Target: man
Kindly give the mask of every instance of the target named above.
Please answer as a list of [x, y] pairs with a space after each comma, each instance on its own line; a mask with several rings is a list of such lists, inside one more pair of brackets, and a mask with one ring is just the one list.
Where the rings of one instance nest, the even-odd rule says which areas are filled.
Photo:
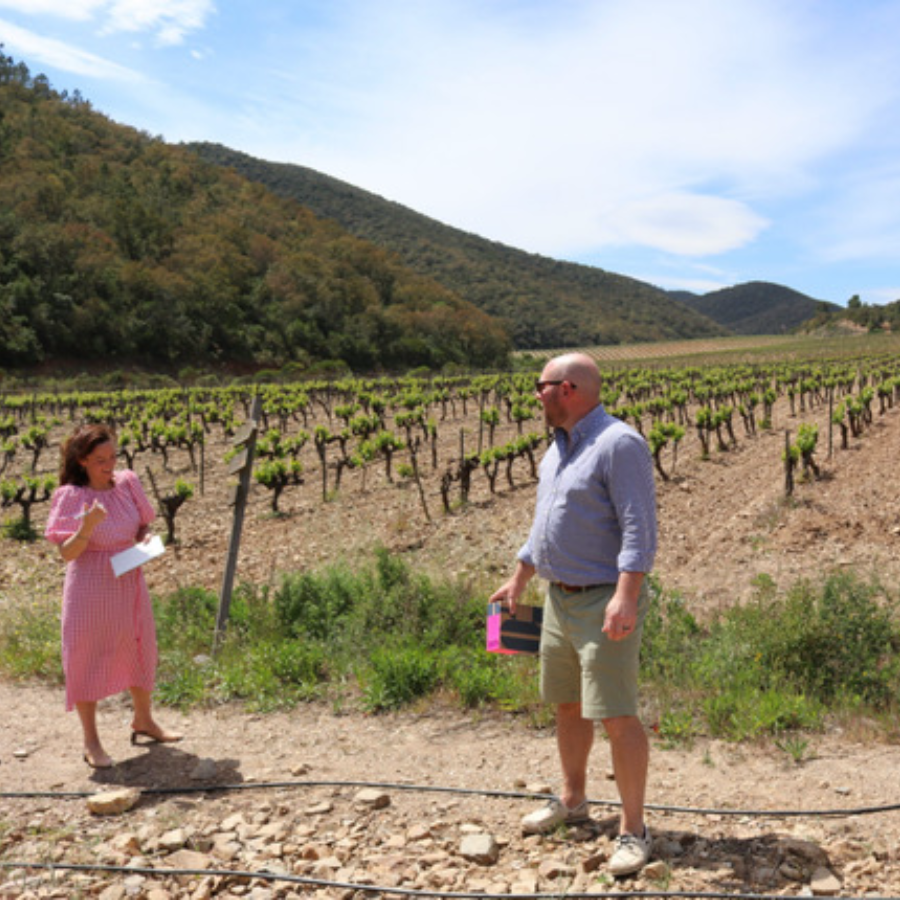
[[593, 359], [577, 352], [550, 360], [535, 387], [549, 425], [555, 429], [554, 441], [542, 460], [535, 515], [528, 540], [519, 552], [514, 575], [489, 598], [509, 605], [512, 613], [530, 578], [536, 574], [549, 582], [541, 640], [541, 698], [556, 705], [557, 740], [562, 772], [562, 791], [547, 806], [523, 818], [524, 831], [541, 834], [588, 818], [587, 764], [594, 737], [594, 721], [600, 719], [609, 738], [617, 788], [622, 802], [620, 832], [608, 867], [617, 877], [639, 871], [649, 859], [651, 840], [643, 819], [649, 752], [647, 737], [637, 715], [637, 677], [641, 632], [648, 599], [644, 576], [652, 569], [656, 548], [656, 506], [652, 459], [645, 441], [634, 429], [608, 414], [599, 401], [600, 375]]

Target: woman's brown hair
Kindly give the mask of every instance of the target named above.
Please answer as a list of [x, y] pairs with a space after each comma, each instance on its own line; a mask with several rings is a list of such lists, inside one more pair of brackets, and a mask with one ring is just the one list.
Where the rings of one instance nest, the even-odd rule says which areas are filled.
[[116, 436], [115, 431], [106, 425], [98, 424], [81, 426], [64, 442], [61, 448], [61, 461], [59, 477], [60, 485], [88, 486], [89, 482], [87, 473], [80, 461], [92, 453], [97, 446], [109, 442], [115, 442]]

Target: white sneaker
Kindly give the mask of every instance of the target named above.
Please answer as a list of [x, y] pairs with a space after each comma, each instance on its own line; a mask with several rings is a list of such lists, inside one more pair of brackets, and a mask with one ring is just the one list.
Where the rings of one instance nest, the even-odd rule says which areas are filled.
[[552, 831], [560, 825], [570, 825], [580, 823], [588, 820], [588, 800], [584, 800], [574, 808], [569, 808], [557, 798], [553, 798], [544, 807], [525, 816], [522, 821], [523, 832], [527, 834], [543, 834]]
[[617, 837], [613, 854], [609, 862], [609, 871], [614, 876], [621, 876], [635, 873], [644, 867], [649, 859], [652, 845], [652, 841], [649, 831], [645, 826], [643, 835], [639, 836], [628, 834], [622, 834]]

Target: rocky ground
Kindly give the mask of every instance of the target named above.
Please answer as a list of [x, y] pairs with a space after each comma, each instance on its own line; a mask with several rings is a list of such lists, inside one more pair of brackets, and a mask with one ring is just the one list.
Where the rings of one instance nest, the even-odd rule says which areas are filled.
[[[518, 820], [537, 803], [529, 795], [551, 791], [558, 777], [554, 736], [498, 714], [467, 716], [440, 709], [374, 717], [336, 715], [329, 709], [308, 705], [288, 714], [250, 716], [232, 708], [166, 715], [166, 722], [188, 733], [181, 744], [133, 748], [128, 743], [129, 710], [120, 699], [105, 704], [100, 722], [118, 765], [108, 772], [90, 772], [77, 756], [76, 724], [59, 713], [58, 691], [2, 683], [1, 780], [5, 791], [65, 792], [66, 796], [3, 797], [2, 810], [0, 897], [19, 897], [291, 897], [304, 895], [349, 898], [366, 886], [438, 893], [540, 894], [674, 891], [701, 894], [900, 896], [900, 812], [897, 793], [900, 747], [853, 741], [838, 733], [814, 737], [806, 761], [798, 765], [778, 750], [701, 741], [689, 748], [665, 749], [655, 740], [649, 789], [655, 860], [641, 876], [614, 881], [603, 873], [616, 823], [615, 793], [605, 742], [599, 741], [593, 756], [592, 823], [545, 838], [522, 835]], [[136, 807], [119, 815], [92, 815], [82, 795], [124, 787], [141, 791]], [[51, 871], [26, 866], [30, 863], [111, 867], [115, 870]], [[221, 874], [228, 871], [267, 873], [274, 881]], [[165, 869], [194, 870], [195, 874], [152, 874]]]
[[[129, 710], [118, 697], [103, 704], [100, 723], [117, 766], [109, 772], [90, 772], [80, 759], [77, 721], [63, 713], [59, 689], [0, 681], [0, 863], [0, 897], [223, 897], [352, 896], [363, 885], [434, 892], [539, 893], [661, 892], [900, 896], [900, 749], [865, 729], [809, 736], [799, 764], [778, 748], [730, 745], [698, 739], [692, 746], [667, 750], [655, 736], [650, 783], [655, 863], [642, 876], [613, 883], [604, 873], [616, 807], [597, 802], [591, 827], [545, 838], [523, 836], [517, 823], [535, 802], [527, 796], [555, 788], [557, 768], [553, 733], [495, 712], [466, 716], [437, 707], [377, 718], [310, 705], [288, 714], [256, 716], [231, 708], [165, 713], [166, 722], [188, 734], [179, 746], [130, 747], [128, 739]], [[660, 545], [657, 573], [665, 586], [682, 592], [699, 617], [751, 596], [754, 579], [766, 574], [781, 587], [842, 567], [879, 577], [896, 592], [900, 571], [900, 483], [896, 480], [900, 411], [890, 410], [850, 447], [827, 457], [823, 430], [821, 481], [799, 485], [792, 500], [784, 500], [781, 455], [785, 430], [798, 424], [782, 410], [772, 431], [701, 461], [693, 434], [685, 439], [670, 481], [659, 481]], [[349, 475], [340, 496], [323, 505], [317, 478], [284, 498], [285, 518], [269, 517], [263, 491], [254, 492], [242, 541], [239, 578], [269, 583], [283, 571], [363, 558], [378, 543], [433, 572], [467, 576], [479, 593], [503, 579], [527, 530], [535, 490], [524, 469], [492, 499], [478, 476], [472, 504], [445, 517], [434, 484], [427, 493], [429, 523], [414, 487], [392, 487], [370, 474], [366, 490]], [[180, 543], [145, 569], [153, 591], [198, 584], [218, 590], [230, 525], [222, 466], [209, 472], [205, 495], [187, 503], [178, 520]], [[0, 570], [3, 603], [61, 591], [62, 567], [51, 547], [4, 542]], [[143, 792], [132, 811], [109, 817], [91, 814], [81, 796], [8, 796], [20, 792], [94, 792], [112, 787], [136, 787]], [[615, 799], [606, 745], [600, 740], [593, 754], [591, 797], [600, 802]], [[133, 867], [136, 872], [54, 871], [26, 867], [50, 863]], [[223, 870], [291, 875], [309, 882], [267, 881], [217, 874]], [[205, 870], [206, 875], [148, 875], [148, 868]], [[158, 479], [188, 474], [184, 460]], [[807, 414], [825, 426], [824, 410]], [[46, 508], [35, 515], [42, 528]]]

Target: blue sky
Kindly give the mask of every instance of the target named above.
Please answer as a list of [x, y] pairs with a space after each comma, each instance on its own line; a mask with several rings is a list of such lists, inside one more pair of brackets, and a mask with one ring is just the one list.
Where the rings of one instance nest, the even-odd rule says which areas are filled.
[[0, 40], [6, 52], [61, 90], [79, 90], [101, 113], [170, 141], [211, 140], [265, 159], [306, 165], [475, 234], [543, 255], [594, 265], [665, 287], [705, 291], [753, 280], [777, 281], [820, 299], [844, 303], [854, 294], [874, 304], [900, 297], [900, 0], [289, 0], [0, 0]]

